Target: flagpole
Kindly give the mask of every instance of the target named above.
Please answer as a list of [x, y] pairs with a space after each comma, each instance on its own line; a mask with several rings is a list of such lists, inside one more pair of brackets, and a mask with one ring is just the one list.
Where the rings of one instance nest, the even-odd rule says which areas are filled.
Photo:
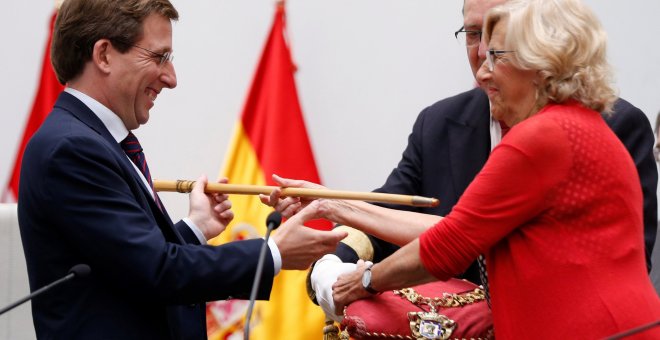
[[[439, 199], [417, 196], [368, 192], [342, 191], [336, 190], [284, 187], [281, 189], [283, 197], [323, 198], [332, 199], [357, 200], [370, 202], [394, 204], [422, 207], [436, 207], [439, 203]], [[205, 188], [206, 193], [242, 194], [247, 195], [255, 195], [260, 194], [269, 195], [271, 192], [280, 187], [274, 186], [246, 185], [237, 184], [208, 183]], [[161, 180], [153, 180], [155, 191], [162, 191], [186, 193], [190, 193], [196, 181], [182, 180], [173, 181]]]

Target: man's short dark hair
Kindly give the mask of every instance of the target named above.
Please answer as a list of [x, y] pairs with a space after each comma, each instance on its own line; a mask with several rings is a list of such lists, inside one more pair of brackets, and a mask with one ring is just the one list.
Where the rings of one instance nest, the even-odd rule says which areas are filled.
[[153, 13], [161, 15], [171, 20], [178, 20], [178, 13], [169, 0], [65, 0], [58, 12], [54, 28], [51, 49], [51, 62], [59, 82], [64, 84], [80, 75], [86, 62], [91, 59], [94, 44], [101, 39], [109, 39], [120, 52], [126, 52], [142, 35], [142, 24], [146, 17]]

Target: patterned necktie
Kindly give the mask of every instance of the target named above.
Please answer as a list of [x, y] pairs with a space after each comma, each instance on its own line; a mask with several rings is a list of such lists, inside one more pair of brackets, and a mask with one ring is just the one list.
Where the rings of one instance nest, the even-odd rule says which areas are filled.
[[488, 276], [486, 270], [486, 261], [484, 256], [483, 255], [479, 255], [477, 261], [479, 272], [480, 277], [484, 291], [486, 300], [489, 307], [490, 308], [491, 306], [489, 289], [488, 280]]
[[158, 207], [162, 209], [159, 201], [156, 195], [153, 184], [149, 169], [147, 164], [145, 155], [141, 146], [136, 136], [130, 131], [128, 135], [120, 144], [122, 148], [129, 158], [137, 167], [142, 173], [146, 179], [150, 186], [154, 195], [154, 199]]

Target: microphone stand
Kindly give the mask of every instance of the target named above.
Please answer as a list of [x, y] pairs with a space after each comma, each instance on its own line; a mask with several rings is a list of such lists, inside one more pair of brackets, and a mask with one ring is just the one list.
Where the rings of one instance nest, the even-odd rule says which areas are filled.
[[263, 271], [263, 267], [265, 259], [267, 245], [271, 231], [280, 225], [282, 217], [280, 213], [276, 211], [272, 211], [267, 218], [267, 228], [266, 232], [259, 256], [254, 280], [249, 300], [249, 303], [245, 318], [244, 333], [244, 340], [249, 340], [250, 321], [255, 302], [258, 289]]
[[69, 271], [67, 275], [37, 290], [25, 297], [5, 307], [0, 311], [0, 315], [1, 315], [18, 306], [29, 300], [34, 298], [51, 289], [54, 287], [72, 279], [77, 276], [82, 277], [87, 276], [90, 272], [90, 267], [85, 264], [79, 264], [72, 267]]

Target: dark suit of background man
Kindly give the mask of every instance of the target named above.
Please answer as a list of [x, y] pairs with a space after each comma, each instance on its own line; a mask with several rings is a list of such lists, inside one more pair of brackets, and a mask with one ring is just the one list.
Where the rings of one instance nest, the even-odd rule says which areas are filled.
[[[206, 339], [204, 301], [234, 297], [248, 297], [263, 240], [250, 240], [214, 247], [205, 244], [207, 239], [221, 233], [232, 218], [231, 205], [225, 195], [205, 195], [202, 188], [207, 179], [202, 175], [190, 196], [190, 215], [174, 225], [152, 188], [144, 163], [133, 164], [120, 145], [131, 131], [146, 123], [155, 100], [162, 89], [176, 87], [176, 77], [171, 57], [172, 20], [178, 19], [178, 13], [168, 0], [66, 0], [60, 8], [53, 35], [52, 60], [59, 81], [67, 86], [49, 116], [27, 146], [23, 160], [18, 205], [19, 221], [32, 291], [63, 276], [75, 264], [86, 263], [93, 269], [90, 277], [67, 284], [33, 301], [33, 315], [37, 337], [51, 339]], [[258, 293], [260, 299], [268, 299], [274, 275], [281, 269], [303, 269], [322, 254], [331, 251], [345, 234], [294, 227], [294, 223], [283, 225], [271, 240]]]
[[[652, 269], [650, 273], [651, 279], [658, 295], [660, 296], [660, 240], [658, 240], [659, 234], [656, 237], [656, 241], [654, 249], [652, 256]], [[660, 165], [660, 112], [656, 117], [655, 123], [655, 127], [656, 143], [654, 147], [654, 154], [656, 163]], [[657, 225], [660, 227], [660, 220]]]
[[[440, 198], [440, 206], [433, 208], [400, 208], [444, 216], [451, 210], [467, 187], [486, 162], [491, 150], [501, 138], [501, 127], [498, 121], [491, 121], [488, 98], [481, 89], [477, 88], [440, 101], [423, 110], [416, 120], [399, 164], [393, 170], [382, 187], [375, 191], [382, 192], [435, 197]], [[657, 227], [657, 203], [656, 192], [658, 177], [653, 155], [654, 136], [648, 119], [643, 112], [623, 99], [619, 99], [614, 106], [614, 113], [606, 121], [626, 147], [634, 161], [639, 175], [644, 198], [644, 233], [647, 269], [651, 268], [651, 254], [655, 242]], [[484, 61], [487, 48], [480, 40], [484, 14], [491, 8], [507, 1], [503, 0], [466, 0], [463, 5], [464, 25], [456, 34], [458, 38], [465, 38], [468, 59], [474, 75]], [[374, 252], [374, 263], [393, 253], [398, 247], [370, 236]], [[341, 243], [336, 254], [346, 262], [356, 262], [359, 256], [354, 250]], [[480, 282], [477, 266], [473, 264], [463, 276], [471, 281]]]

